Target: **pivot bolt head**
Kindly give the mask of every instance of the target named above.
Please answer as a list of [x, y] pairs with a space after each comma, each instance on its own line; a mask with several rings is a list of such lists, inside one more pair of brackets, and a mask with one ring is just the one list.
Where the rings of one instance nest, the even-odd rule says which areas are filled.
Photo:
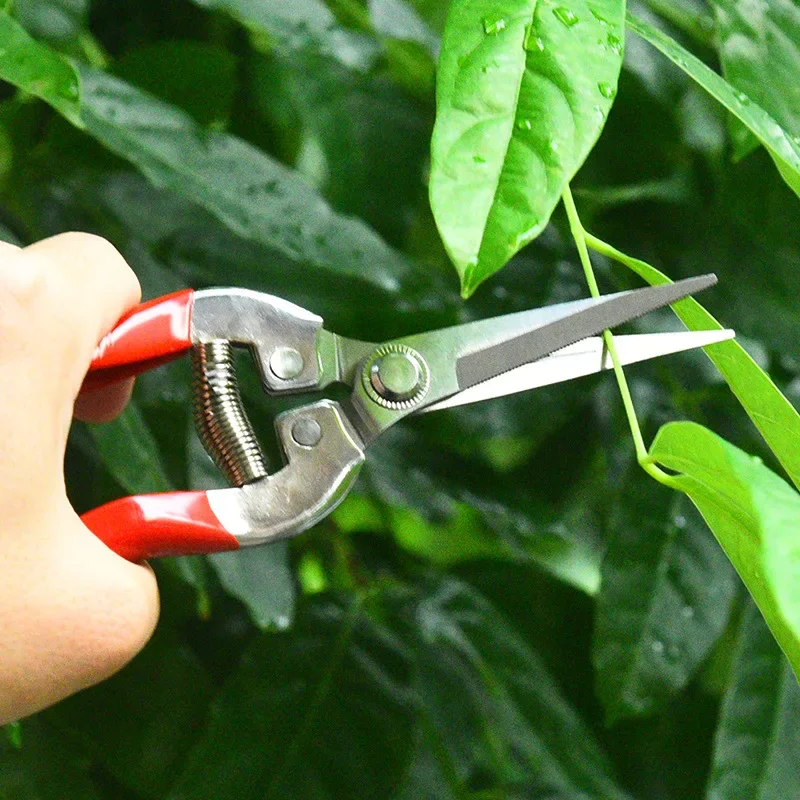
[[363, 381], [368, 394], [378, 404], [388, 408], [397, 409], [411, 408], [419, 402], [427, 392], [429, 384], [429, 376], [427, 367], [421, 356], [410, 348], [402, 345], [386, 345], [381, 347], [367, 364], [364, 372]]

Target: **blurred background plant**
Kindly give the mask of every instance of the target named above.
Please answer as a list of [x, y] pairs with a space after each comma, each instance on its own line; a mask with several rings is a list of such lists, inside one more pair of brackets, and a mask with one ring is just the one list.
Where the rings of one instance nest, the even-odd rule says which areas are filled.
[[[144, 653], [114, 679], [8, 730], [0, 743], [0, 797], [16, 800], [343, 798], [497, 800], [508, 798], [788, 798], [800, 793], [800, 692], [792, 672], [715, 539], [689, 501], [654, 483], [638, 469], [616, 384], [607, 375], [408, 421], [376, 442], [355, 492], [330, 519], [292, 541], [248, 552], [156, 562], [164, 606], [158, 631]], [[334, 331], [375, 340], [587, 295], [584, 277], [563, 211], [465, 303], [427, 200], [436, 66], [448, 3], [431, 0], [91, 0], [7, 0], [0, 15], [0, 76], [7, 80], [0, 105], [0, 225], [3, 238], [23, 244], [73, 228], [109, 237], [134, 267], [147, 299], [185, 286], [240, 285], [279, 295], [319, 313]], [[716, 271], [720, 286], [702, 298], [795, 404], [800, 400], [800, 324], [795, 277], [800, 267], [800, 205], [752, 134], [642, 38], [629, 35], [615, 101], [600, 139], [571, 185], [586, 229], [678, 277]], [[70, 496], [80, 512], [125, 493], [222, 485], [191, 427], [188, 366], [179, 363], [140, 378], [131, 407], [112, 425], [72, 430], [66, 468]], [[795, 0], [768, 3], [760, 82], [742, 67], [733, 23], [743, 1], [649, 0], [630, 9], [683, 44], [769, 110], [785, 129], [800, 136], [800, 9]], [[668, 420], [691, 418], [782, 470], [704, 355], [688, 353], [629, 369], [629, 382], [646, 441]], [[240, 371], [249, 412], [277, 468], [270, 421], [282, 405], [266, 398], [245, 362]], [[602, 256], [594, 266], [604, 292], [638, 285]], [[645, 333], [671, 326], [670, 312], [648, 316], [631, 329]]]

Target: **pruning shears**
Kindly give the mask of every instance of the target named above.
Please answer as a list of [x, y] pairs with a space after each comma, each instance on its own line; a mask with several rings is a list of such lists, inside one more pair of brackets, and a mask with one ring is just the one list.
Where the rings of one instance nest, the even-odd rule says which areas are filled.
[[[83, 389], [92, 391], [192, 352], [195, 419], [204, 446], [230, 482], [232, 488], [124, 497], [87, 513], [82, 521], [114, 551], [132, 561], [168, 555], [208, 553], [271, 542], [301, 533], [329, 514], [345, 498], [364, 462], [367, 449], [383, 431], [408, 416], [465, 404], [565, 381], [612, 367], [601, 333], [716, 284], [713, 274], [669, 284], [558, 304], [377, 343], [347, 338], [326, 330], [320, 317], [279, 297], [239, 288], [186, 290], [142, 304], [129, 312], [99, 344]], [[338, 382], [350, 387], [349, 398], [341, 403], [326, 398], [282, 413], [274, 422], [284, 458], [284, 468], [270, 475], [239, 395], [231, 347], [249, 347], [268, 395], [316, 392]], [[733, 338], [733, 330], [629, 335], [614, 337], [621, 364], [629, 364]]]

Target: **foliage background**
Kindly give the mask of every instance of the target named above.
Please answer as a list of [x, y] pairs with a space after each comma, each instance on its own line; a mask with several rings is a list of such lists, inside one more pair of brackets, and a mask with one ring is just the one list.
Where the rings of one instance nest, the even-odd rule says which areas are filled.
[[[0, 747], [0, 797], [17, 799], [274, 798], [772, 798], [800, 791], [797, 683], [722, 552], [690, 503], [653, 483], [637, 469], [614, 379], [604, 376], [410, 421], [376, 442], [356, 491], [333, 517], [290, 543], [255, 551], [155, 563], [163, 596], [162, 623], [146, 651], [120, 675], [14, 728]], [[9, 9], [35, 39], [84, 63], [80, 117], [68, 84], [5, 89], [0, 110], [0, 217], [5, 238], [23, 243], [74, 228], [111, 238], [136, 270], [148, 298], [188, 285], [242, 285], [279, 295], [321, 314], [336, 332], [375, 340], [586, 295], [583, 274], [560, 210], [542, 234], [465, 302], [431, 216], [426, 187], [434, 112], [434, 64], [447, 4], [425, 0], [250, 2], [230, 0], [19, 0]], [[584, 223], [602, 238], [663, 268], [673, 279], [714, 270], [721, 284], [703, 300], [796, 404], [800, 397], [800, 317], [795, 300], [800, 253], [798, 203], [763, 151], [752, 152], [752, 139], [690, 80], [636, 36], [628, 37], [617, 98], [604, 132], [572, 186]], [[133, 405], [118, 422], [96, 429], [75, 425], [67, 459], [68, 490], [81, 512], [123, 493], [220, 484], [191, 429], [188, 367], [179, 363], [139, 379]], [[780, 469], [703, 354], [691, 353], [632, 368], [628, 375], [647, 441], [667, 420], [693, 418]], [[718, 67], [715, 33], [726, 5], [655, 0], [630, 7]], [[269, 447], [275, 411], [243, 363], [244, 394], [262, 440]], [[595, 265], [604, 291], [633, 287], [633, 279], [599, 258]], [[83, 132], [30, 96], [54, 91]], [[800, 135], [800, 105], [786, 78], [786, 125]], [[672, 325], [666, 312], [635, 324], [643, 333]], [[800, 75], [797, 46], [785, 48], [785, 75]], [[216, 136], [232, 132], [257, 150]], [[797, 3], [782, 1], [779, 10], [800, 15]], [[273, 176], [248, 186], [248, 174]]]

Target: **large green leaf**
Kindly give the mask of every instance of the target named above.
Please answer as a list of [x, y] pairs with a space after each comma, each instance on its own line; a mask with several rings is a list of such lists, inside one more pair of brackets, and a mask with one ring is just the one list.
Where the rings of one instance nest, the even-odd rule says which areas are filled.
[[175, 774], [203, 729], [213, 691], [208, 675], [193, 652], [177, 636], [162, 625], [144, 652], [119, 674], [107, 682], [73, 697], [45, 713], [45, 719], [70, 739], [76, 741], [93, 759], [102, 764], [123, 784], [142, 797], [162, 799], [175, 779]]
[[227, 12], [255, 34], [267, 35], [282, 52], [291, 53], [298, 51], [333, 58], [349, 68], [365, 71], [374, 66], [379, 50], [377, 43], [362, 35], [338, 25], [335, 17], [322, 0], [294, 0], [288, 3], [280, 0], [193, 0], [204, 8]]
[[104, 798], [96, 782], [91, 779], [94, 765], [64, 741], [63, 735], [37, 718], [25, 720], [22, 748], [14, 749], [5, 741], [5, 737], [0, 737], [0, 800], [63, 800], [66, 796], [72, 800], [100, 800]]
[[[800, 94], [797, 77], [800, 72], [800, 11], [795, 0], [771, 0], [767, 3], [760, 4], [739, 0], [714, 0], [713, 5], [716, 15], [719, 53], [723, 74], [728, 81], [772, 116], [789, 134], [800, 138]], [[748, 144], [736, 131], [733, 138], [739, 157], [748, 151]]]
[[294, 172], [242, 140], [228, 134], [201, 130], [187, 114], [101, 72], [84, 67], [81, 72], [83, 90], [80, 114], [88, 132], [113, 151], [134, 163], [153, 183], [170, 188], [208, 209], [241, 235], [285, 253], [292, 258], [391, 289], [408, 269], [407, 262], [362, 222], [336, 214], [316, 192]]
[[758, 611], [753, 605], [749, 605], [744, 615], [736, 648], [730, 685], [723, 700], [719, 725], [716, 736], [707, 796], [708, 800], [779, 800], [800, 795], [800, 770], [796, 767], [800, 747], [800, 728], [797, 723], [800, 712], [800, 688], [783, 655], [775, 644]]
[[[756, 427], [776, 456], [794, 484], [800, 490], [800, 415], [777, 387], [769, 376], [735, 340], [729, 340], [704, 348], [705, 352], [719, 370]], [[590, 235], [587, 242], [592, 248], [622, 263], [653, 286], [670, 282], [667, 276], [643, 261], [630, 257]], [[723, 328], [717, 320], [691, 297], [674, 304], [673, 308], [678, 317], [692, 330], [711, 330]]]
[[702, 426], [688, 422], [675, 422], [662, 427], [650, 449], [649, 459], [679, 473], [671, 479], [675, 487], [688, 494], [701, 512], [750, 591], [774, 634], [796, 671], [800, 674], [800, 539], [796, 536], [800, 525], [800, 495], [759, 460], [745, 453]]
[[406, 687], [407, 666], [381, 629], [367, 618], [359, 601], [342, 603], [320, 595], [302, 609], [293, 632], [259, 636], [245, 654], [238, 670], [231, 676], [215, 703], [211, 724], [168, 797], [173, 800], [213, 797], [217, 800], [262, 800], [284, 798], [323, 800], [356, 796], [365, 800], [384, 800], [399, 783], [412, 749], [412, 712]]
[[7, 81], [28, 93], [44, 100], [76, 125], [82, 127], [79, 108], [81, 94], [78, 73], [68, 62], [30, 37], [23, 28], [5, 12], [0, 12], [0, 46], [2, 53], [0, 60], [0, 79]]
[[615, 95], [622, 58], [624, 0], [502, 0], [458, 0], [452, 4], [442, 40], [437, 87], [437, 118], [433, 136], [430, 188], [431, 205], [444, 243], [461, 277], [465, 297], [543, 230], [563, 191], [598, 138]]
[[609, 765], [591, 733], [567, 701], [541, 661], [500, 613], [468, 585], [443, 579], [402, 605], [403, 638], [412, 648], [416, 688], [427, 746], [432, 749], [445, 774], [464, 791], [473, 775], [487, 773], [501, 796], [522, 784], [530, 788], [528, 796], [548, 796], [620, 798], [628, 796], [615, 784]]
[[786, 130], [770, 113], [756, 103], [744, 92], [737, 90], [695, 56], [687, 51], [667, 35], [643, 21], [629, 14], [626, 20], [629, 27], [652, 44], [684, 71], [747, 127], [768, 150], [783, 178], [796, 194], [800, 195], [800, 138]]
[[122, 488], [127, 492], [134, 494], [169, 491], [175, 488], [160, 460], [160, 452], [155, 439], [136, 402], [131, 402], [122, 414], [115, 420], [103, 425], [93, 426], [91, 431], [99, 452], [110, 472]]
[[688, 500], [672, 493], [643, 476], [627, 484], [614, 518], [610, 521], [611, 537], [603, 565], [601, 590], [598, 597], [594, 649], [598, 693], [610, 723], [629, 716], [640, 716], [660, 710], [667, 700], [687, 685], [726, 627], [738, 584], [725, 556]]
[[89, 0], [14, 0], [13, 9], [17, 18], [29, 33], [37, 39], [42, 39], [55, 43], [62, 43], [76, 39], [86, 27], [89, 11]]

